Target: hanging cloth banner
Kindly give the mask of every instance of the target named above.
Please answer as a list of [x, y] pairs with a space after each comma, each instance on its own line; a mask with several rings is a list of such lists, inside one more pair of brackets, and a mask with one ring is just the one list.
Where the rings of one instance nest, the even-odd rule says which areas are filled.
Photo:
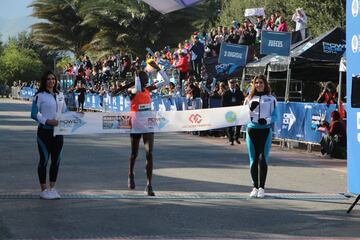
[[54, 130], [54, 135], [94, 134], [101, 133], [136, 133], [159, 132], [172, 132], [195, 131], [202, 131], [207, 130], [247, 124], [250, 120], [249, 106], [237, 106], [235, 107], [229, 107], [181, 111], [154, 111], [134, 112], [112, 113], [93, 112], [85, 113], [69, 112], [62, 114], [59, 121], [59, 125]]

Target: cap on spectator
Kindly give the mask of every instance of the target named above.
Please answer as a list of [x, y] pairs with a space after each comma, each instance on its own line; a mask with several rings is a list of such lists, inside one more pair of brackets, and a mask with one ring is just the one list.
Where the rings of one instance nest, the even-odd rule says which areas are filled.
[[186, 49], [182, 49], [180, 53], [185, 54], [187, 54], [187, 50]]
[[199, 40], [199, 37], [197, 36], [194, 37], [196, 38], [194, 39]]
[[193, 32], [193, 35], [197, 35], [199, 33], [197, 32]]

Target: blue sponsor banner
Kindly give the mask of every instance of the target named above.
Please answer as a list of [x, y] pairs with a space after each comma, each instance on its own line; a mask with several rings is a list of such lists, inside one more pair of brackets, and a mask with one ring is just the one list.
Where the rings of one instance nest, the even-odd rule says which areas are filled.
[[266, 31], [262, 31], [261, 38], [261, 42], [260, 53], [263, 54], [268, 55], [273, 54], [281, 56], [289, 56], [290, 54], [291, 42], [291, 32], [286, 32]]
[[226, 43], [222, 43], [221, 45], [219, 57], [219, 63], [226, 64], [232, 64], [230, 63], [240, 66], [245, 66], [246, 64], [247, 57], [248, 51], [248, 47], [244, 45], [232, 44]]
[[31, 99], [35, 94], [37, 90], [38, 89], [36, 89], [29, 87], [24, 87], [22, 88], [21, 89], [19, 95], [22, 98], [27, 99]]
[[346, 109], [347, 111], [347, 162], [348, 184], [348, 191], [356, 194], [360, 194], [360, 163], [359, 159], [360, 153], [360, 100], [359, 96], [360, 90], [360, 30], [360, 0], [346, 0], [346, 39], [347, 77], [346, 83], [347, 101]]
[[335, 104], [330, 105], [314, 103], [295, 103], [297, 102], [290, 103], [278, 102], [277, 108], [279, 117], [277, 122], [275, 124], [275, 129], [274, 133], [275, 137], [300, 141], [315, 143], [319, 143], [322, 137], [322, 133], [317, 130], [319, 123], [324, 120], [330, 123], [331, 116], [331, 112], [337, 108]]

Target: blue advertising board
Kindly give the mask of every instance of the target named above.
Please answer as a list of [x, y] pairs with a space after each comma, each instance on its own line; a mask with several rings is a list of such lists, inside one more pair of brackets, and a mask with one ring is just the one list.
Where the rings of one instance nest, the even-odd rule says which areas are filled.
[[355, 194], [360, 194], [360, 126], [360, 27], [360, 13], [359, 0], [347, 0], [346, 9], [346, 40], [347, 75], [346, 89], [347, 93], [347, 103], [346, 107], [347, 115], [347, 161], [348, 183], [348, 191]]
[[240, 66], [245, 66], [246, 64], [248, 51], [248, 47], [249, 46], [236, 44], [222, 43], [221, 46], [219, 56], [219, 63], [226, 64], [232, 64], [230, 63]]
[[273, 54], [281, 56], [289, 56], [290, 54], [291, 42], [291, 32], [286, 32], [266, 31], [262, 31], [261, 37], [261, 41], [260, 52], [262, 54], [268, 55]]
[[278, 138], [289, 139], [313, 143], [320, 143], [321, 138], [323, 133], [317, 131], [319, 125], [321, 121], [325, 121], [330, 122], [330, 118], [331, 114], [336, 108], [336, 104], [327, 105], [325, 104], [311, 103], [289, 102], [291, 103], [278, 102], [277, 106], [278, 114], [278, 119], [275, 124], [274, 136]]

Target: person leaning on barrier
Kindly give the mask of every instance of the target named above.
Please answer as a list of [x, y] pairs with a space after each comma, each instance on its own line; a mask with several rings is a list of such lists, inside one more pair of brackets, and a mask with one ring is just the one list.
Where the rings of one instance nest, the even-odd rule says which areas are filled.
[[[63, 143], [63, 136], [61, 135], [54, 136], [54, 127], [59, 124], [58, 119], [62, 112], [66, 112], [66, 106], [64, 96], [61, 92], [58, 92], [56, 88], [57, 84], [57, 80], [55, 74], [49, 71], [44, 73], [41, 79], [40, 87], [34, 97], [31, 112], [31, 118], [39, 123], [37, 133], [37, 140], [40, 159], [38, 166], [38, 175], [41, 189], [40, 198], [45, 199], [59, 199], [60, 195], [55, 188], [55, 184], [57, 179], [58, 171], [62, 153]], [[51, 156], [51, 163], [49, 175], [49, 185], [50, 189], [47, 189], [46, 182], [46, 171], [49, 155]]]
[[[155, 196], [152, 186], [153, 157], [152, 150], [153, 152], [154, 138], [154, 133], [130, 133], [131, 145], [131, 154], [129, 157], [128, 185], [128, 188], [132, 190], [135, 189], [135, 179], [134, 168], [136, 159], [138, 155], [139, 145], [141, 137], [143, 138], [144, 146], [146, 153], [146, 167], [147, 185], [145, 189], [145, 194], [149, 196]], [[134, 113], [142, 111], [151, 111], [151, 102], [150, 91], [156, 89], [156, 86], [145, 87], [148, 82], [148, 77], [147, 73], [143, 71], [139, 71], [134, 73], [136, 74], [135, 81], [135, 87], [129, 89], [130, 99], [130, 111]]]
[[324, 157], [346, 158], [346, 128], [345, 124], [343, 120], [341, 120], [340, 113], [337, 111], [333, 111], [331, 114], [331, 120], [330, 124], [324, 120], [318, 127], [318, 131], [324, 132], [326, 133], [322, 138], [320, 142], [321, 148], [321, 152]]
[[[236, 86], [236, 80], [231, 78], [228, 82], [229, 89], [227, 89], [224, 93], [222, 97], [222, 107], [237, 106], [242, 105], [244, 100], [244, 96], [242, 91]], [[239, 137], [240, 139], [240, 132], [241, 126], [236, 126], [234, 127], [232, 126], [227, 128], [227, 132], [228, 138], [230, 145], [234, 145], [234, 141], [239, 144], [240, 144]], [[234, 130], [235, 127], [235, 132]]]
[[272, 124], [276, 121], [277, 115], [276, 107], [277, 101], [271, 94], [271, 89], [264, 75], [259, 75], [254, 78], [249, 95], [245, 100], [244, 105], [249, 106], [251, 122], [247, 126], [246, 138], [248, 151], [250, 162], [250, 171], [253, 183], [253, 189], [250, 194], [251, 198], [256, 197], [263, 198], [265, 194], [265, 184], [267, 175], [268, 167], [267, 163], [269, 159], [269, 154], [272, 142]]

